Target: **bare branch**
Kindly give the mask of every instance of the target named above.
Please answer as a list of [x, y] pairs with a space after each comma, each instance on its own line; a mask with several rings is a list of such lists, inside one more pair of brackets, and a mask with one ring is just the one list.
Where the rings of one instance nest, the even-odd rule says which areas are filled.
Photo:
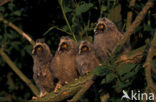
[[150, 0], [146, 3], [146, 4], [142, 10], [135, 19], [133, 23], [132, 22], [131, 26], [128, 27], [126, 32], [124, 34], [124, 38], [123, 36], [122, 40], [119, 40], [121, 41], [117, 44], [120, 45], [122, 47], [128, 40], [133, 33], [135, 29], [139, 26], [142, 21], [150, 8], [152, 7], [154, 3]]
[[11, 1], [12, 0], [1, 0], [0, 2], [0, 6], [2, 6], [7, 3]]
[[[133, 13], [132, 11], [129, 11], [127, 15], [127, 19], [126, 30], [127, 30], [129, 26], [130, 26], [132, 21]], [[134, 7], [135, 3], [136, 0], [131, 0], [130, 5], [129, 3], [129, 8], [133, 9], [131, 8]]]
[[83, 89], [83, 87], [86, 83], [87, 82], [91, 79], [92, 75], [92, 73], [89, 74], [89, 75], [82, 77], [78, 78], [80, 79], [74, 81], [74, 82], [69, 83], [69, 84], [62, 87], [61, 88], [61, 89], [56, 92], [52, 92], [48, 94], [44, 97], [42, 97], [36, 100], [31, 100], [37, 102], [41, 101], [45, 101], [58, 102], [62, 101], [70, 97], [75, 95], [82, 87]]
[[[86, 83], [80, 91], [69, 101], [67, 102], [77, 102], [84, 94], [92, 85], [94, 82], [93, 80], [90, 80], [87, 82]], [[92, 75], [92, 77], [93, 77], [93, 76]]]
[[145, 69], [145, 73], [147, 84], [147, 89], [153, 89], [150, 91], [155, 90], [156, 90], [156, 85], [153, 81], [151, 74], [152, 68], [153, 68], [152, 61], [154, 55], [153, 54], [154, 51], [153, 51], [156, 47], [156, 33], [155, 31], [154, 37], [151, 43], [150, 49], [149, 49], [145, 64], [144, 65]]
[[17, 67], [13, 62], [5, 53], [1, 48], [0, 50], [0, 54], [5, 62], [9, 65], [12, 70], [23, 80], [35, 95], [37, 96], [39, 93], [37, 89], [33, 83], [18, 69], [20, 68], [17, 68]]
[[0, 16], [0, 21], [2, 21], [6, 24], [8, 24], [8, 26], [9, 26], [16, 31], [21, 35], [33, 45], [36, 43], [27, 35], [29, 34], [27, 34], [23, 31], [13, 24], [14, 23], [9, 22], [1, 17]]
[[142, 59], [144, 53], [145, 47], [146, 46], [143, 46], [139, 48], [128, 53], [122, 54], [118, 60], [116, 61], [121, 63], [119, 64], [121, 65], [129, 63], [139, 63]]

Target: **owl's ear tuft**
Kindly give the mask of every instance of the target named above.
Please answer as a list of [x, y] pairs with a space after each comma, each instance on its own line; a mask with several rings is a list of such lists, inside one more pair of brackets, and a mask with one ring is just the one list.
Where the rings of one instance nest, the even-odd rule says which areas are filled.
[[37, 39], [36, 42], [37, 43], [44, 43], [45, 41], [45, 39], [43, 38], [39, 38], [41, 39]]

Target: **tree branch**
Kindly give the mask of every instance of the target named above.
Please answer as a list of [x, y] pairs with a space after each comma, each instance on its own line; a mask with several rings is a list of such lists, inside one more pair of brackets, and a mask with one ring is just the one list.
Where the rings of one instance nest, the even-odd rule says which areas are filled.
[[16, 31], [21, 35], [33, 45], [36, 43], [27, 35], [29, 34], [27, 34], [23, 31], [13, 24], [14, 23], [9, 22], [1, 17], [0, 16], [0, 21], [3, 21], [4, 24], [8, 24], [8, 26], [9, 26]]
[[17, 67], [13, 62], [5, 53], [1, 48], [0, 50], [0, 54], [5, 62], [9, 65], [12, 70], [22, 79], [31, 90], [36, 96], [39, 94], [39, 93], [35, 85], [18, 69], [20, 68], [17, 68]]
[[[78, 91], [78, 92], [72, 99], [67, 102], [77, 102], [84, 94], [92, 85], [94, 82], [91, 78], [88, 82], [85, 82], [87, 83], [83, 86], [84, 87], [80, 89], [82, 90]], [[92, 77], [93, 77], [93, 76], [92, 75]]]
[[0, 2], [0, 6], [2, 6], [7, 3], [11, 1], [12, 0], [1, 0]]
[[153, 51], [156, 47], [156, 33], [155, 31], [154, 37], [151, 43], [150, 49], [149, 49], [145, 64], [144, 65], [145, 69], [145, 73], [147, 84], [147, 89], [152, 90], [150, 91], [155, 90], [156, 90], [156, 85], [153, 81], [151, 74], [151, 71], [153, 67], [152, 62], [152, 60], [154, 56], [153, 53], [155, 52]]
[[79, 78], [79, 79], [72, 82], [67, 85], [66, 85], [62, 87], [56, 92], [52, 92], [43, 97], [40, 98], [35, 100], [30, 100], [33, 101], [37, 101], [35, 102], [44, 101], [59, 102], [68, 98], [75, 95], [82, 87], [83, 89], [83, 87], [86, 83], [87, 82], [91, 79], [92, 75], [92, 73], [89, 74], [89, 75], [82, 77]]
[[[133, 12], [131, 11], [129, 11], [127, 15], [127, 19], [126, 30], [128, 30], [128, 28], [131, 24], [133, 15]], [[131, 0], [130, 5], [129, 3], [129, 8], [133, 9], [132, 8], [134, 7], [135, 3], [136, 0]]]
[[146, 46], [143, 46], [139, 48], [132, 51], [128, 53], [122, 54], [118, 60], [116, 61], [121, 63], [119, 64], [121, 65], [129, 63], [139, 63], [142, 59], [144, 53], [145, 47]]
[[120, 43], [119, 41], [118, 46], [121, 46], [122, 47], [127, 41], [133, 33], [134, 31], [140, 24], [144, 18], [148, 11], [153, 5], [154, 4], [153, 1], [149, 0], [148, 1], [142, 10], [135, 19], [133, 23], [132, 22], [131, 26], [128, 27], [126, 32], [124, 33], [124, 37], [123, 37], [121, 41], [120, 39]]

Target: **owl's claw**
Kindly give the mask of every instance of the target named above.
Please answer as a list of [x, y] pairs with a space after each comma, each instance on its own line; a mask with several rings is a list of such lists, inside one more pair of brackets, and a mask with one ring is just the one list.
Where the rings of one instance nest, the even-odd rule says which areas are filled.
[[54, 91], [55, 92], [57, 92], [58, 89], [62, 87], [61, 83], [58, 83], [55, 88]]
[[44, 96], [49, 93], [47, 92], [40, 92], [40, 95], [38, 96], [33, 96], [32, 99], [34, 100]]
[[38, 99], [40, 97], [33, 96], [32, 99], [33, 100]]
[[99, 64], [99, 66], [102, 66], [102, 64]]
[[65, 84], [68, 84], [70, 82], [65, 81]]
[[49, 93], [47, 92], [41, 92], [39, 97], [42, 97], [46, 95], [47, 94]]
[[86, 75], [90, 74], [89, 73], [89, 71], [86, 71]]

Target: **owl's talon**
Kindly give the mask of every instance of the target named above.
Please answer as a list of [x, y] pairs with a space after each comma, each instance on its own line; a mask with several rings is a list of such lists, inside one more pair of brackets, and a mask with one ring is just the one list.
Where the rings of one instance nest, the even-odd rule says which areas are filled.
[[47, 94], [49, 93], [47, 92], [41, 92], [39, 97], [42, 97], [46, 95]]
[[54, 91], [55, 92], [57, 92], [58, 89], [62, 87], [61, 83], [58, 83], [55, 88]]
[[34, 96], [33, 95], [32, 100], [35, 100], [39, 98], [39, 97]]
[[99, 64], [99, 66], [102, 66], [102, 64]]
[[68, 84], [70, 82], [65, 81], [65, 84]]
[[89, 72], [86, 72], [85, 75], [88, 75]]

